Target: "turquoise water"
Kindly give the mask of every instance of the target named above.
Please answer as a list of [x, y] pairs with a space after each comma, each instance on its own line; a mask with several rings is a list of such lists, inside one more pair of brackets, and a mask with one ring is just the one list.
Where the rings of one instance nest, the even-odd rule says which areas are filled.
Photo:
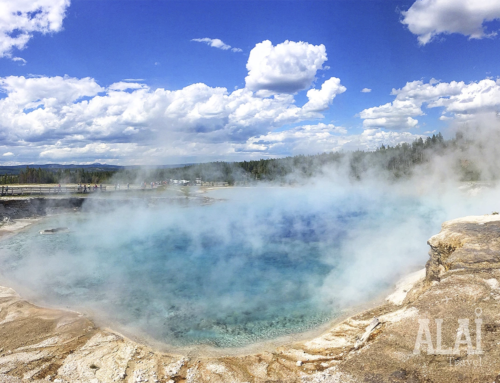
[[[352, 260], [354, 266], [361, 255], [352, 250], [352, 244], [360, 244], [382, 226], [381, 217], [397, 217], [399, 213], [383, 205], [367, 205], [366, 200], [344, 196], [308, 197], [293, 191], [285, 199], [278, 193], [236, 201], [219, 202], [210, 206], [200, 206], [130, 209], [126, 207], [105, 213], [92, 212], [53, 218], [0, 243], [0, 268], [4, 278], [31, 290], [46, 303], [78, 309], [87, 308], [114, 322], [164, 343], [179, 346], [205, 344], [217, 347], [243, 346], [261, 340], [309, 330], [336, 317], [345, 299], [339, 299], [351, 290], [348, 266]], [[366, 300], [395, 281], [383, 275], [371, 282], [363, 281], [362, 290], [352, 293]], [[70, 232], [51, 235], [39, 235], [40, 229], [67, 226]], [[415, 211], [415, 204], [407, 203], [402, 216]], [[395, 268], [390, 276], [394, 276], [403, 263], [393, 262]], [[423, 256], [415, 261], [420, 262], [426, 258], [424, 241]], [[381, 254], [367, 254], [379, 258]], [[423, 249], [411, 248], [417, 253]]]

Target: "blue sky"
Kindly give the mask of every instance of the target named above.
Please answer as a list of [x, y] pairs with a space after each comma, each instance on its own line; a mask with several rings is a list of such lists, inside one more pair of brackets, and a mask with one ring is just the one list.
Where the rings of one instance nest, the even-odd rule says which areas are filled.
[[500, 0], [471, 3], [464, 0], [354, 1], [216, 0], [194, 1], [0, 0], [0, 163], [77, 163], [158, 164], [263, 158], [337, 150], [372, 150], [383, 143], [393, 145], [441, 130], [446, 136], [449, 127], [477, 120], [479, 115], [500, 113], [499, 48]]

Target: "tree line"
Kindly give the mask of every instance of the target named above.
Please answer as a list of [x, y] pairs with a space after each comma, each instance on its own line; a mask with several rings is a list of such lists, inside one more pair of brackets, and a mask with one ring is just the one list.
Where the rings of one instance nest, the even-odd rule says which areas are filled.
[[0, 184], [49, 184], [84, 183], [99, 184], [110, 180], [117, 170], [97, 170], [89, 171], [82, 168], [72, 169], [48, 169], [36, 168], [27, 166], [25, 170], [21, 170], [18, 175], [8, 174], [0, 176]]
[[[389, 177], [399, 178], [411, 175], [413, 169], [419, 164], [426, 163], [433, 155], [442, 154], [448, 149], [462, 144], [459, 138], [446, 141], [440, 133], [424, 139], [420, 138], [411, 143], [404, 143], [391, 146], [382, 145], [374, 151], [333, 152], [310, 155], [299, 155], [287, 157], [236, 162], [214, 162], [190, 165], [177, 168], [155, 169], [146, 171], [142, 170], [120, 170], [114, 177], [122, 182], [133, 182], [138, 179], [145, 181], [164, 180], [174, 179], [194, 182], [198, 179], [211, 182], [246, 183], [252, 183], [260, 181], [268, 181], [289, 183], [298, 178], [302, 179], [318, 175], [322, 172], [346, 166], [350, 177], [357, 179], [370, 170], [384, 171]], [[469, 174], [468, 178], [475, 178], [477, 174]]]
[[[231, 185], [238, 183], [253, 183], [261, 181], [292, 183], [297, 179], [303, 179], [337, 169], [347, 169], [348, 176], [354, 179], [359, 179], [372, 170], [390, 178], [397, 179], [410, 176], [418, 165], [428, 162], [433, 156], [443, 155], [453, 150], [464, 151], [472, 143], [459, 134], [454, 138], [446, 141], [439, 133], [423, 139], [419, 138], [411, 143], [403, 143], [392, 146], [381, 145], [376, 151], [333, 152], [310, 155], [299, 155], [287, 157], [234, 162], [225, 162], [221, 161], [189, 165], [176, 168], [104, 170], [66, 169], [39, 169], [27, 167], [17, 175], [0, 175], [0, 184], [21, 183], [87, 183], [95, 184], [111, 182], [116, 183], [137, 183], [175, 179], [189, 181], [193, 183], [198, 179], [208, 182], [227, 182]], [[470, 159], [460, 159], [453, 171], [458, 171], [463, 181], [479, 180], [481, 173]]]

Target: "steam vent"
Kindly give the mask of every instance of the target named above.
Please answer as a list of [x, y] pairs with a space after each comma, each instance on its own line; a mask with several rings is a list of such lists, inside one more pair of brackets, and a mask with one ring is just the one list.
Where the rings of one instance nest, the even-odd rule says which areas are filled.
[[339, 321], [321, 335], [310, 340], [293, 342], [276, 347], [268, 344], [267, 349], [245, 354], [211, 354], [198, 350], [183, 354], [164, 353], [137, 343], [109, 330], [100, 328], [78, 313], [38, 307], [26, 301], [10, 288], [0, 288], [0, 382], [40, 381], [69, 382], [188, 382], [196, 383], [237, 382], [495, 382], [500, 380], [500, 309], [500, 219], [498, 215], [466, 217], [445, 222], [440, 233], [429, 239], [430, 257], [424, 269], [410, 274], [398, 283], [394, 292], [380, 305]]

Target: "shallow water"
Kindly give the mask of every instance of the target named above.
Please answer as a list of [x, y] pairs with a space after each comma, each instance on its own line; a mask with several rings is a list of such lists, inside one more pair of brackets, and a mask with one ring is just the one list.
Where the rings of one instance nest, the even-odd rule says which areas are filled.
[[[280, 190], [218, 203], [210, 206], [167, 207], [137, 210], [126, 208], [103, 214], [96, 212], [52, 218], [0, 243], [0, 266], [3, 278], [31, 289], [34, 298], [50, 304], [78, 309], [88, 309], [139, 334], [145, 334], [163, 343], [179, 346], [203, 344], [219, 347], [243, 346], [257, 341], [309, 330], [332, 319], [346, 303], [346, 295], [365, 301], [390, 285], [404, 263], [393, 262], [393, 272], [372, 280], [366, 279], [361, 282], [359, 291], [352, 291], [350, 273], [358, 277], [362, 270], [355, 270], [360, 259], [353, 246], [361, 247], [390, 220], [402, 219], [414, 213], [424, 220], [429, 211], [422, 211], [414, 201], [403, 201], [396, 210], [385, 204], [373, 204], [372, 197], [338, 195], [306, 197], [300, 191]], [[420, 248], [412, 242], [406, 246], [423, 257], [415, 257], [414, 264], [426, 259], [425, 241]], [[67, 226], [70, 232], [51, 235], [39, 235], [40, 229]], [[384, 256], [376, 251], [372, 258]]]

